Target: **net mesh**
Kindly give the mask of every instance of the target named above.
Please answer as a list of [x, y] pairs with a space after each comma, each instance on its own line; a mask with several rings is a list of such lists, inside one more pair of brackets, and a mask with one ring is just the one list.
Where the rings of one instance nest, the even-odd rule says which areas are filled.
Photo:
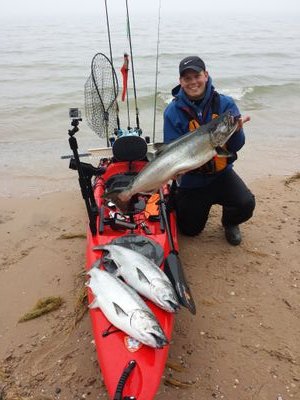
[[109, 135], [112, 134], [117, 127], [117, 115], [118, 107], [116, 101], [119, 89], [117, 77], [113, 66], [108, 58], [103, 53], [97, 53], [94, 57], [91, 64], [91, 74], [86, 81], [84, 89], [85, 99], [85, 113], [88, 125], [98, 136], [108, 138]]

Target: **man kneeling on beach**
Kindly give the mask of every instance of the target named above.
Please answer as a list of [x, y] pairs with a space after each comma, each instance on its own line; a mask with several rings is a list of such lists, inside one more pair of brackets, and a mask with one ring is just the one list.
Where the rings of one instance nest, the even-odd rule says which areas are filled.
[[234, 156], [227, 158], [216, 156], [203, 166], [182, 176], [175, 199], [178, 227], [183, 234], [193, 236], [199, 234], [204, 228], [212, 205], [217, 204], [222, 205], [222, 223], [227, 241], [232, 245], [239, 245], [241, 241], [241, 235], [239, 225], [252, 217], [255, 206], [255, 198], [242, 180], [233, 169], [233, 163], [237, 158], [236, 152], [241, 149], [245, 142], [245, 137], [242, 124], [250, 120], [249, 116], [242, 118], [238, 108], [232, 98], [216, 92], [212, 84], [211, 78], [202, 59], [196, 56], [190, 56], [183, 59], [179, 65], [180, 84], [172, 90], [173, 100], [167, 107], [164, 113], [164, 141], [168, 143], [206, 123], [229, 109], [234, 117], [239, 117], [239, 127], [226, 144], [226, 149]]

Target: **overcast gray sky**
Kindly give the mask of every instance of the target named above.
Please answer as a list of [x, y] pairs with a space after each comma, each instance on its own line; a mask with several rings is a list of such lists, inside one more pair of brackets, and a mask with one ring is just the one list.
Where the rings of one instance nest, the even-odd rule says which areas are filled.
[[[216, 13], [216, 11], [234, 13], [238, 14], [248, 12], [253, 12], [266, 14], [271, 13], [285, 13], [300, 14], [300, 0], [294, 0], [215, 0], [211, 1], [193, 0], [161, 0], [161, 11], [164, 15], [172, 11], [179, 12], [191, 10], [192, 13], [197, 12], [206, 12]], [[43, 15], [47, 14], [51, 15], [70, 14], [82, 14], [101, 13], [104, 9], [104, 0], [1, 0], [1, 15], [7, 16], [8, 15]], [[157, 12], [159, 0], [128, 0], [128, 2], [131, 14], [153, 12]], [[123, 13], [125, 8], [125, 0], [107, 0], [110, 13]]]

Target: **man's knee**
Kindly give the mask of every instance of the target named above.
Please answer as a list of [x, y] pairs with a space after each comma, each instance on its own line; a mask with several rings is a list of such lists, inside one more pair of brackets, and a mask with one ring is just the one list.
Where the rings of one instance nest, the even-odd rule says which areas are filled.
[[243, 211], [244, 216], [246, 219], [250, 219], [252, 217], [256, 204], [255, 200], [255, 196], [251, 193], [248, 197], [244, 202], [241, 207]]
[[178, 223], [178, 226], [180, 233], [186, 236], [191, 236], [191, 237], [199, 235], [202, 231], [204, 229], [200, 229], [190, 228], [186, 226], [180, 226]]
[[187, 236], [196, 236], [200, 234], [204, 228], [206, 223], [206, 221], [200, 221], [196, 219], [196, 218], [190, 221], [182, 216], [177, 216], [177, 223], [180, 233]]

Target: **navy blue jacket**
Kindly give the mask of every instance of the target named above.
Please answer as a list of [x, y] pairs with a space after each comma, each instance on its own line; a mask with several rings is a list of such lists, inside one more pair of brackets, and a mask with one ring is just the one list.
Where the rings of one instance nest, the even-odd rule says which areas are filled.
[[[187, 97], [182, 88], [175, 88], [172, 92], [174, 98], [164, 111], [164, 142], [168, 143], [180, 137], [189, 131], [189, 117], [186, 112], [182, 109], [187, 107], [192, 110], [198, 117], [198, 118], [202, 125], [212, 120], [212, 109], [209, 110], [204, 121], [203, 120], [203, 111], [206, 105], [209, 100], [214, 89], [211, 78], [209, 77], [206, 87], [205, 95], [202, 101], [198, 104], [191, 102]], [[206, 186], [213, 180], [229, 168], [232, 168], [232, 162], [223, 170], [213, 174], [200, 173], [192, 174], [186, 174], [181, 178], [180, 187], [189, 188], [194, 188]], [[220, 98], [219, 107], [219, 115], [226, 111], [230, 110], [233, 116], [240, 116], [239, 110], [234, 101], [231, 97], [225, 95], [219, 94]], [[228, 151], [234, 153], [241, 149], [245, 142], [245, 137], [243, 129], [235, 132], [226, 144]]]

